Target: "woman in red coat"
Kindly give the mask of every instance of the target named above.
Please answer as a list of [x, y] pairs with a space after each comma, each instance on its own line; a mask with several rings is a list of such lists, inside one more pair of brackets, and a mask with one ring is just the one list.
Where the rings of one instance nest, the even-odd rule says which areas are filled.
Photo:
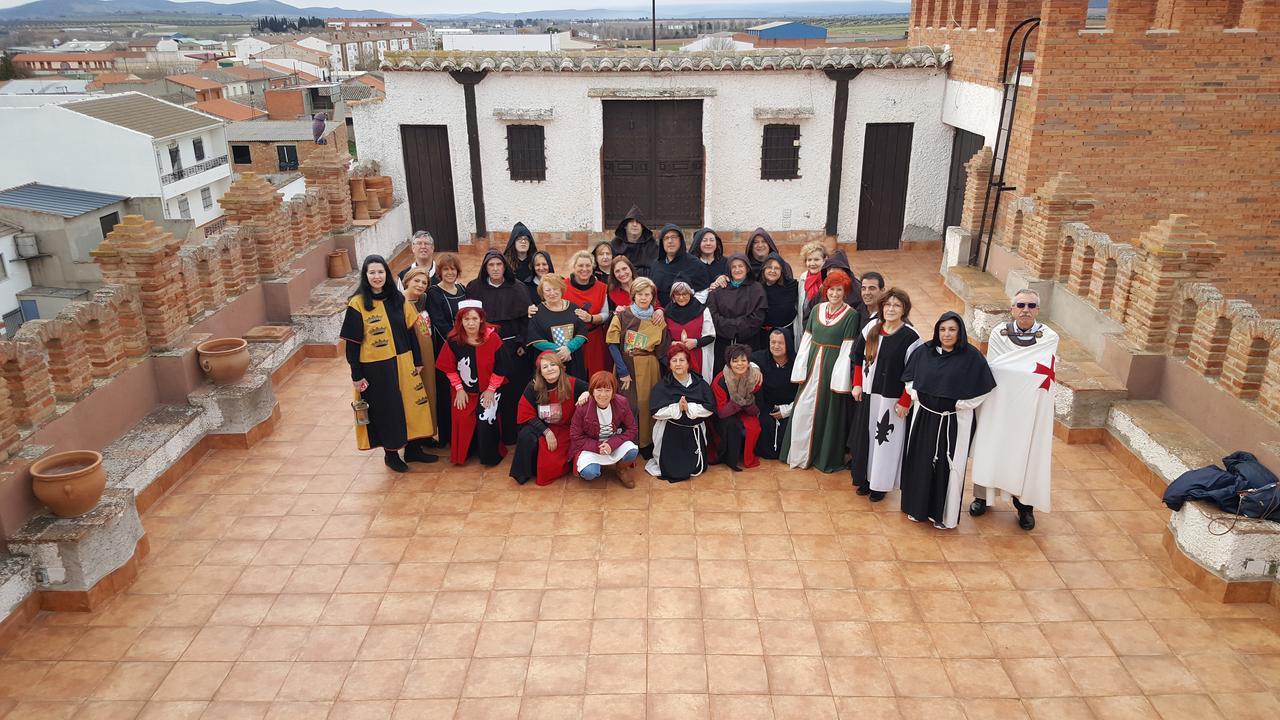
[[595, 277], [595, 258], [586, 250], [577, 252], [571, 257], [570, 266], [571, 273], [568, 279], [568, 287], [564, 290], [563, 299], [577, 305], [576, 316], [588, 327], [586, 344], [582, 348], [582, 361], [588, 373], [584, 377], [606, 368], [608, 353], [605, 340], [605, 333], [610, 317], [607, 285]]
[[569, 467], [570, 425], [574, 415], [575, 400], [586, 392], [585, 384], [567, 373], [562, 360], [553, 352], [547, 351], [537, 357], [535, 375], [522, 394], [517, 407], [517, 418], [520, 428], [509, 475], [522, 485], [535, 476], [537, 485], [548, 485], [567, 472]]
[[760, 369], [750, 363], [751, 348], [744, 344], [732, 344], [726, 349], [725, 368], [715, 378], [712, 388], [720, 421], [720, 459], [734, 471], [759, 466], [759, 460], [755, 454], [755, 448], [762, 429], [758, 417], [760, 411], [755, 401], [755, 395], [761, 388], [763, 378]]
[[[604, 467], [621, 463], [633, 464], [639, 452], [635, 443], [638, 427], [626, 398], [616, 392], [617, 381], [612, 373], [604, 371], [593, 374], [589, 383], [590, 401], [578, 406], [574, 414], [570, 430], [570, 452], [575, 472], [588, 481], [600, 477]], [[627, 488], [635, 488], [635, 479], [620, 470], [618, 474], [621, 484]]]
[[497, 465], [505, 454], [505, 448], [501, 442], [501, 427], [497, 409], [510, 361], [497, 329], [488, 323], [481, 302], [474, 300], [465, 300], [460, 303], [454, 326], [437, 356], [436, 367], [448, 378], [452, 392], [451, 414], [452, 424], [450, 459], [456, 465], [464, 464], [473, 451], [478, 454], [482, 464], [488, 466]]

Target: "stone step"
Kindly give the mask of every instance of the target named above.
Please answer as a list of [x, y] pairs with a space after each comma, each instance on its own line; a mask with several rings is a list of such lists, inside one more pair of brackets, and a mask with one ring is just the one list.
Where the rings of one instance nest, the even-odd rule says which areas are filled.
[[329, 279], [316, 286], [310, 293], [310, 302], [292, 314], [291, 319], [296, 334], [302, 344], [333, 347], [337, 345], [342, 318], [351, 295], [356, 289], [358, 282], [354, 274], [341, 278]]
[[1158, 482], [1160, 490], [1186, 471], [1212, 464], [1218, 464], [1228, 452], [1187, 421], [1158, 401], [1144, 400], [1124, 400], [1112, 404], [1106, 423], [1110, 436], [1124, 448], [1140, 465], [1131, 469], [1149, 474], [1153, 480]]
[[1057, 358], [1055, 396], [1055, 417], [1068, 431], [1083, 428], [1105, 428], [1110, 407], [1113, 403], [1126, 400], [1129, 395], [1125, 383], [1098, 364], [1090, 351], [1080, 343], [1050, 322], [1050, 327], [1059, 333], [1060, 338]]
[[14, 618], [16, 613], [35, 591], [35, 579], [34, 564], [30, 556], [16, 554], [0, 557], [0, 619]]
[[203, 409], [190, 405], [160, 405], [103, 450], [103, 465], [107, 473], [109, 487], [127, 488], [137, 493], [142, 493], [175, 464], [203, 437], [207, 430]]

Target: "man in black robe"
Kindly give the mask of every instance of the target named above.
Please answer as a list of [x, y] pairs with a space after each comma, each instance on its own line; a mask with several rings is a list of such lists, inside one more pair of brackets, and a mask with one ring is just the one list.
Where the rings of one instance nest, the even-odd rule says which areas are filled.
[[770, 254], [780, 254], [776, 244], [769, 233], [763, 227], [758, 227], [753, 232], [747, 242], [745, 254], [748, 260], [751, 280], [761, 281], [761, 269], [765, 261]]
[[645, 225], [639, 206], [633, 206], [617, 227], [611, 245], [613, 257], [626, 256], [635, 268], [635, 276], [640, 277], [650, 277], [652, 268], [656, 263], [660, 253], [658, 245], [651, 229]]
[[756, 403], [760, 410], [759, 417], [761, 432], [756, 448], [756, 454], [761, 458], [778, 459], [799, 386], [790, 380], [794, 362], [794, 351], [785, 332], [778, 328], [769, 332], [767, 348], [752, 353], [751, 360], [761, 371], [763, 378], [761, 389], [755, 395]]
[[677, 225], [668, 224], [663, 226], [659, 234], [660, 254], [652, 268], [650, 277], [657, 287], [657, 300], [660, 307], [666, 308], [670, 303], [670, 289], [675, 282], [686, 282], [695, 293], [708, 289], [711, 280], [707, 266], [688, 253], [686, 249], [684, 234]]
[[884, 294], [886, 286], [883, 276], [879, 272], [871, 271], [862, 275], [860, 287], [860, 300], [854, 307], [859, 317], [859, 329], [864, 328], [875, 317], [875, 310]]
[[531, 355], [525, 351], [525, 343], [531, 300], [526, 286], [516, 280], [513, 272], [502, 253], [491, 249], [484, 257], [479, 274], [466, 288], [467, 298], [481, 301], [488, 322], [497, 326], [511, 363], [507, 386], [499, 395], [499, 408], [504, 445], [515, 444], [517, 437], [516, 413], [521, 390], [528, 384], [532, 374]]

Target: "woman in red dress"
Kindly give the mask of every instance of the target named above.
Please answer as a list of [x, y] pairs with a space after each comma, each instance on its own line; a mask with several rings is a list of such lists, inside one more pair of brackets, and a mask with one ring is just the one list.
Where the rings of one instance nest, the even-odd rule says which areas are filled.
[[575, 253], [570, 259], [571, 274], [568, 278], [568, 286], [563, 295], [564, 299], [578, 306], [577, 316], [588, 327], [587, 340], [581, 351], [587, 377], [594, 373], [612, 366], [607, 361], [608, 354], [604, 335], [610, 316], [607, 285], [595, 277], [595, 260], [589, 252], [583, 250]]
[[522, 393], [517, 410], [517, 419], [520, 429], [509, 475], [522, 485], [535, 476], [537, 485], [548, 485], [569, 471], [570, 430], [577, 398], [586, 394], [586, 384], [566, 373], [563, 361], [553, 352], [544, 352], [536, 358], [537, 367], [534, 378]]
[[484, 466], [497, 465], [505, 454], [505, 447], [501, 441], [501, 428], [497, 409], [510, 362], [498, 330], [487, 322], [482, 304], [474, 299], [460, 302], [454, 325], [438, 355], [435, 367], [448, 378], [452, 393], [451, 414], [452, 423], [450, 459], [453, 464], [463, 465], [474, 450]]
[[751, 348], [744, 344], [733, 344], [726, 349], [726, 361], [723, 371], [716, 376], [712, 386], [720, 422], [720, 459], [735, 472], [760, 465], [755, 453], [755, 447], [761, 432], [761, 428], [758, 416], [760, 411], [755, 401], [755, 394], [760, 391], [763, 378], [761, 370], [750, 363]]

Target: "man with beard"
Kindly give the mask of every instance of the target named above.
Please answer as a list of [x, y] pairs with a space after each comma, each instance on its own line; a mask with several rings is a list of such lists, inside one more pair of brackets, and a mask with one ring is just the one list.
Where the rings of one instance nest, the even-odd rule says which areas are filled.
[[525, 344], [531, 299], [526, 286], [516, 280], [513, 269], [509, 266], [501, 252], [492, 249], [484, 256], [479, 275], [466, 288], [467, 299], [481, 301], [488, 322], [496, 327], [511, 361], [506, 387], [511, 389], [499, 393], [499, 413], [504, 444], [510, 445], [516, 442], [518, 428], [516, 420], [520, 391], [529, 383], [532, 373], [531, 359], [525, 348]]
[[613, 257], [625, 256], [635, 268], [636, 277], [650, 277], [652, 269], [659, 257], [659, 248], [651, 229], [644, 224], [643, 217], [638, 206], [633, 206], [617, 227], [611, 245]]

